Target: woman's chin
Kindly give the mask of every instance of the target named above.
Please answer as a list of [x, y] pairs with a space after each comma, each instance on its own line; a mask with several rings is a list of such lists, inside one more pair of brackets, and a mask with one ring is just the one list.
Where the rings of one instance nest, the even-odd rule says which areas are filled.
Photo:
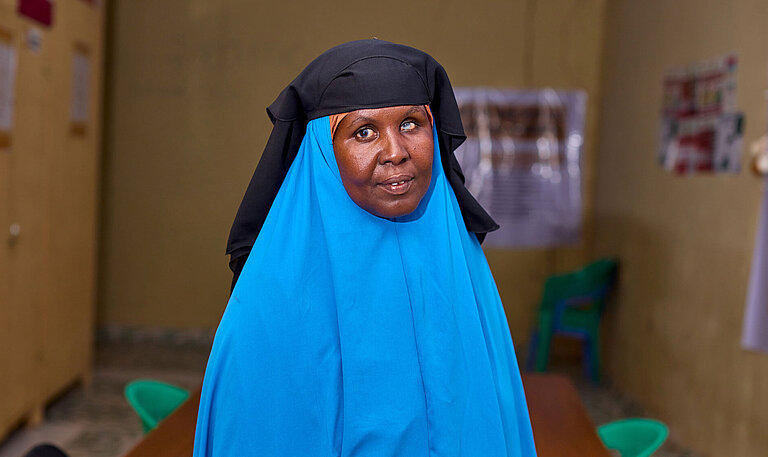
[[392, 219], [408, 215], [414, 212], [418, 206], [421, 198], [408, 198], [386, 204], [378, 205], [374, 207], [362, 208], [370, 213], [381, 218]]

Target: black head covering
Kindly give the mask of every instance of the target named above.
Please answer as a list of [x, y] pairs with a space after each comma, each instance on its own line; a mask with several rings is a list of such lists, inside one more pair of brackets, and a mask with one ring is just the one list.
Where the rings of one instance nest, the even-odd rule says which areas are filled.
[[499, 227], [472, 196], [464, 185], [464, 177], [454, 154], [455, 149], [466, 139], [451, 84], [443, 67], [427, 54], [414, 48], [375, 39], [368, 39], [341, 44], [326, 51], [314, 60], [287, 86], [266, 110], [274, 126], [262, 156], [244, 196], [231, 229], [226, 253], [231, 255], [230, 265], [237, 278], [303, 139], [308, 121], [328, 115], [368, 108], [430, 104], [438, 134], [444, 170], [457, 198], [466, 227], [482, 241], [486, 233], [495, 230]]

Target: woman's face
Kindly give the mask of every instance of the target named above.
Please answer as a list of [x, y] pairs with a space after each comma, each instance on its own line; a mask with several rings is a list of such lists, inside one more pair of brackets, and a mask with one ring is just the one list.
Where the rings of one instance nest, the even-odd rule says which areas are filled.
[[343, 185], [351, 198], [358, 206], [379, 217], [392, 218], [405, 215], [414, 211], [425, 194], [430, 184], [433, 158], [433, 146], [432, 127], [425, 107], [420, 105], [356, 110], [345, 116], [337, 127], [333, 139], [333, 146]]

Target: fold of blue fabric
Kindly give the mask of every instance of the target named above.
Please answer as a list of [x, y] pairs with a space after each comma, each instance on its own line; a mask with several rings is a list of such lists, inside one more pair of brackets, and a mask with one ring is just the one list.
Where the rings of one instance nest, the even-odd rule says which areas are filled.
[[358, 207], [347, 194], [341, 182], [333, 150], [328, 116], [309, 122], [305, 138], [275, 200], [236, 285], [219, 326], [205, 373], [195, 439], [194, 456], [336, 456], [531, 457], [535, 452], [525, 398], [509, 331], [494, 280], [476, 237], [466, 230], [455, 196], [442, 170], [437, 139], [430, 188], [414, 213], [392, 220], [379, 218]]

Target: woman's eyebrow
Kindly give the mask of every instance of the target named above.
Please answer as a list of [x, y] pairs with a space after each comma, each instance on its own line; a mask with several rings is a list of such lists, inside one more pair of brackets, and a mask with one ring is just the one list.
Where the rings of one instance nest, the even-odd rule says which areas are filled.
[[[368, 116], [360, 116], [356, 117], [350, 121], [350, 125], [354, 125], [360, 123], [373, 123], [376, 121]], [[426, 115], [426, 110], [423, 105], [414, 105], [409, 110], [404, 113], [403, 117], [406, 117], [412, 114], [420, 112]]]
[[410, 108], [405, 114], [405, 116], [407, 116], [417, 112], [422, 112], [420, 113], [426, 114], [426, 110], [423, 105], [415, 105]]
[[350, 125], [354, 125], [362, 122], [363, 123], [374, 123], [374, 119], [364, 116], [358, 116], [351, 120]]

